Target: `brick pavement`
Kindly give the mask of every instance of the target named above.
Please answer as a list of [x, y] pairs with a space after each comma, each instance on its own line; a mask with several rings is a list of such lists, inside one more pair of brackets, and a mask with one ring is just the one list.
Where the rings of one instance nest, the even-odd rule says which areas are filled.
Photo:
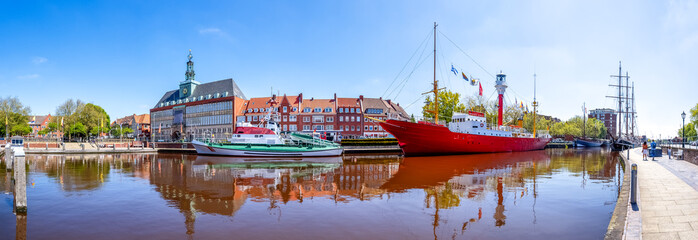
[[639, 148], [630, 151], [630, 162], [638, 164], [638, 178], [639, 196], [638, 203], [641, 211], [642, 221], [642, 239], [698, 239], [698, 187], [698, 166], [684, 161], [674, 160], [669, 160], [667, 156], [655, 159], [659, 161], [642, 161], [642, 155]]

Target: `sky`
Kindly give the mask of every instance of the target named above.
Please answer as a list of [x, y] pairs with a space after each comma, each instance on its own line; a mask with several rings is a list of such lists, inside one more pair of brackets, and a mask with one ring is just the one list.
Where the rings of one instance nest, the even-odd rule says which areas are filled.
[[451, 66], [481, 80], [485, 97], [494, 101], [494, 74], [502, 71], [508, 75], [507, 102], [522, 101], [528, 104], [533, 101], [533, 74], [537, 76], [536, 98], [540, 103], [539, 112], [566, 120], [582, 113], [583, 103], [588, 109], [617, 107], [617, 103], [606, 97], [618, 91], [607, 85], [618, 81], [610, 76], [618, 74], [619, 61], [635, 86], [638, 128], [641, 134], [656, 137], [674, 136], [681, 125], [680, 113], [698, 104], [698, 82], [693, 78], [698, 72], [698, 2], [694, 1], [383, 1], [20, 1], [4, 1], [0, 2], [0, 97], [17, 97], [37, 115], [53, 114], [58, 105], [70, 98], [101, 105], [113, 119], [127, 115], [147, 113], [166, 91], [176, 89], [184, 77], [188, 51], [192, 51], [197, 81], [204, 83], [232, 77], [247, 97], [263, 97], [275, 93], [320, 98], [365, 96], [389, 98], [400, 103], [410, 114], [421, 115], [422, 93], [430, 90], [433, 77], [433, 24], [437, 21], [437, 78], [442, 86], [466, 96], [475, 96], [479, 91], [450, 72]]

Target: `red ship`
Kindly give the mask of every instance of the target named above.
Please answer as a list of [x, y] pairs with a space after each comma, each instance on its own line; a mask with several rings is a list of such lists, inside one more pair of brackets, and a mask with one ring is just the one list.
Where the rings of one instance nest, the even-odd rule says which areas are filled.
[[[428, 112], [434, 113], [434, 123], [426, 122], [415, 123], [397, 120], [378, 121], [380, 125], [397, 139], [405, 155], [411, 156], [418, 155], [445, 155], [475, 153], [508, 152], [538, 150], [543, 149], [552, 138], [547, 134], [536, 134], [534, 114], [533, 133], [526, 132], [521, 126], [521, 122], [516, 126], [503, 126], [503, 96], [506, 89], [506, 75], [500, 72], [496, 77], [495, 86], [498, 92], [498, 111], [497, 126], [489, 127], [484, 114], [478, 112], [454, 113], [447, 126], [439, 124], [438, 117], [438, 99], [439, 90], [436, 78], [436, 67], [434, 67], [434, 89], [428, 93], [434, 93], [434, 109]], [[534, 91], [533, 111], [535, 115], [537, 104]], [[436, 46], [436, 23], [434, 29], [434, 46]], [[434, 47], [434, 66], [436, 66], [436, 47]]]

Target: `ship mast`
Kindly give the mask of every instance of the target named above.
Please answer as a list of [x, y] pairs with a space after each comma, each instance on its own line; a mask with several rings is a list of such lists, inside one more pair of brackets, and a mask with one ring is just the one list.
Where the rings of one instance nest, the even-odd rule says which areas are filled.
[[532, 104], [533, 106], [533, 133], [534, 139], [536, 136], [536, 122], [537, 114], [536, 109], [538, 104], [536, 100], [536, 75], [534, 72], [534, 100]]
[[430, 91], [422, 94], [426, 94], [433, 93], [434, 95], [434, 108], [433, 110], [429, 110], [426, 112], [430, 112], [434, 114], [434, 123], [438, 125], [439, 106], [438, 91], [443, 89], [444, 88], [439, 89], [438, 86], [438, 82], [436, 79], [436, 30], [437, 26], [438, 26], [436, 22], [434, 22], [434, 28], [433, 32], [434, 38], [434, 47], [433, 51], [434, 59], [433, 61], [434, 65], [433, 82], [433, 90]]

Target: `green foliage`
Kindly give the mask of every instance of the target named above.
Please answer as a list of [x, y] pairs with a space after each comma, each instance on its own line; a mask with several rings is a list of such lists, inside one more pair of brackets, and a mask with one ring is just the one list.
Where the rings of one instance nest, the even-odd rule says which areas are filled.
[[121, 129], [123, 128], [116, 126], [118, 127], [112, 127], [110, 133], [113, 135], [111, 136], [120, 137], [123, 135], [121, 134], [126, 135], [132, 133], [133, 133], [133, 129], [132, 129], [128, 127]]
[[684, 133], [685, 130], [685, 135], [686, 139], [694, 139], [697, 137], [697, 133], [695, 127], [694, 128], [695, 124], [692, 122], [687, 122], [684, 128], [679, 128], [678, 133], [677, 131], [678, 137], [684, 137], [683, 133]]
[[[56, 114], [63, 117], [55, 117], [54, 122], [56, 127], [60, 127], [60, 119], [63, 118], [64, 128], [67, 129], [66, 134], [81, 136], [87, 136], [88, 133], [96, 137], [100, 132], [104, 133], [109, 131], [110, 117], [102, 107], [91, 103], [86, 104], [80, 100], [67, 99], [67, 101], [57, 107]], [[79, 123], [82, 126], [78, 126]]]
[[74, 124], [69, 128], [68, 128], [67, 132], [70, 136], [79, 137], [85, 137], [87, 136], [87, 132], [86, 128], [82, 123], [78, 122]]
[[[542, 130], [546, 130], [550, 129], [553, 125], [553, 122], [539, 115], [536, 115], [536, 128], [538, 131]], [[532, 133], [533, 131], [533, 124], [534, 114], [529, 112], [530, 113], [525, 113], [523, 119], [523, 128]]]
[[604, 124], [600, 120], [592, 118], [586, 120], [586, 129], [582, 126], [585, 126], [583, 123], [585, 121], [579, 116], [575, 116], [567, 121], [553, 124], [550, 131], [551, 135], [559, 136], [566, 135], [572, 135], [576, 137], [586, 136], [592, 138], [606, 138], [607, 134], [607, 129]]
[[[443, 90], [439, 92], [439, 119], [444, 121], [450, 122], [453, 112], [465, 112], [465, 105], [460, 102], [460, 94], [452, 92], [449, 90]], [[435, 115], [431, 112], [434, 108], [434, 101], [432, 101], [431, 96], [427, 96], [426, 103], [423, 107], [422, 113], [425, 118], [429, 119], [433, 119]]]
[[[485, 100], [482, 96], [471, 96], [466, 98], [466, 106], [469, 112], [470, 111], [480, 112], [485, 114], [486, 120], [489, 124], [493, 125], [497, 125], [498, 111], [498, 102], [495, 100], [489, 101]], [[506, 105], [503, 110], [503, 125], [516, 125], [518, 119], [522, 117], [523, 110], [516, 106], [512, 105]]]
[[26, 135], [32, 132], [32, 128], [27, 124], [23, 125], [16, 125], [12, 126], [10, 131], [11, 135]]
[[[29, 115], [32, 110], [28, 107], [24, 106], [17, 97], [9, 97], [5, 98], [0, 98], [0, 136], [7, 136], [5, 129], [9, 130], [10, 134], [19, 135], [23, 135], [27, 134], [31, 132], [31, 128], [28, 124]], [[26, 132], [27, 127], [30, 131]]]
[[45, 135], [51, 132], [47, 129], [43, 129], [37, 132], [39, 133], [36, 134], [41, 135]]
[[692, 109], [691, 107], [690, 114], [690, 119], [693, 123], [694, 125], [698, 125], [698, 102]]
[[53, 132], [59, 130], [59, 126], [57, 122], [55, 122], [57, 118], [54, 117], [52, 121], [53, 122], [49, 122], [47, 128], [44, 130], [47, 130], [49, 132]]
[[410, 122], [415, 123], [416, 123], [416, 120], [413, 114], [412, 114], [410, 118]]

